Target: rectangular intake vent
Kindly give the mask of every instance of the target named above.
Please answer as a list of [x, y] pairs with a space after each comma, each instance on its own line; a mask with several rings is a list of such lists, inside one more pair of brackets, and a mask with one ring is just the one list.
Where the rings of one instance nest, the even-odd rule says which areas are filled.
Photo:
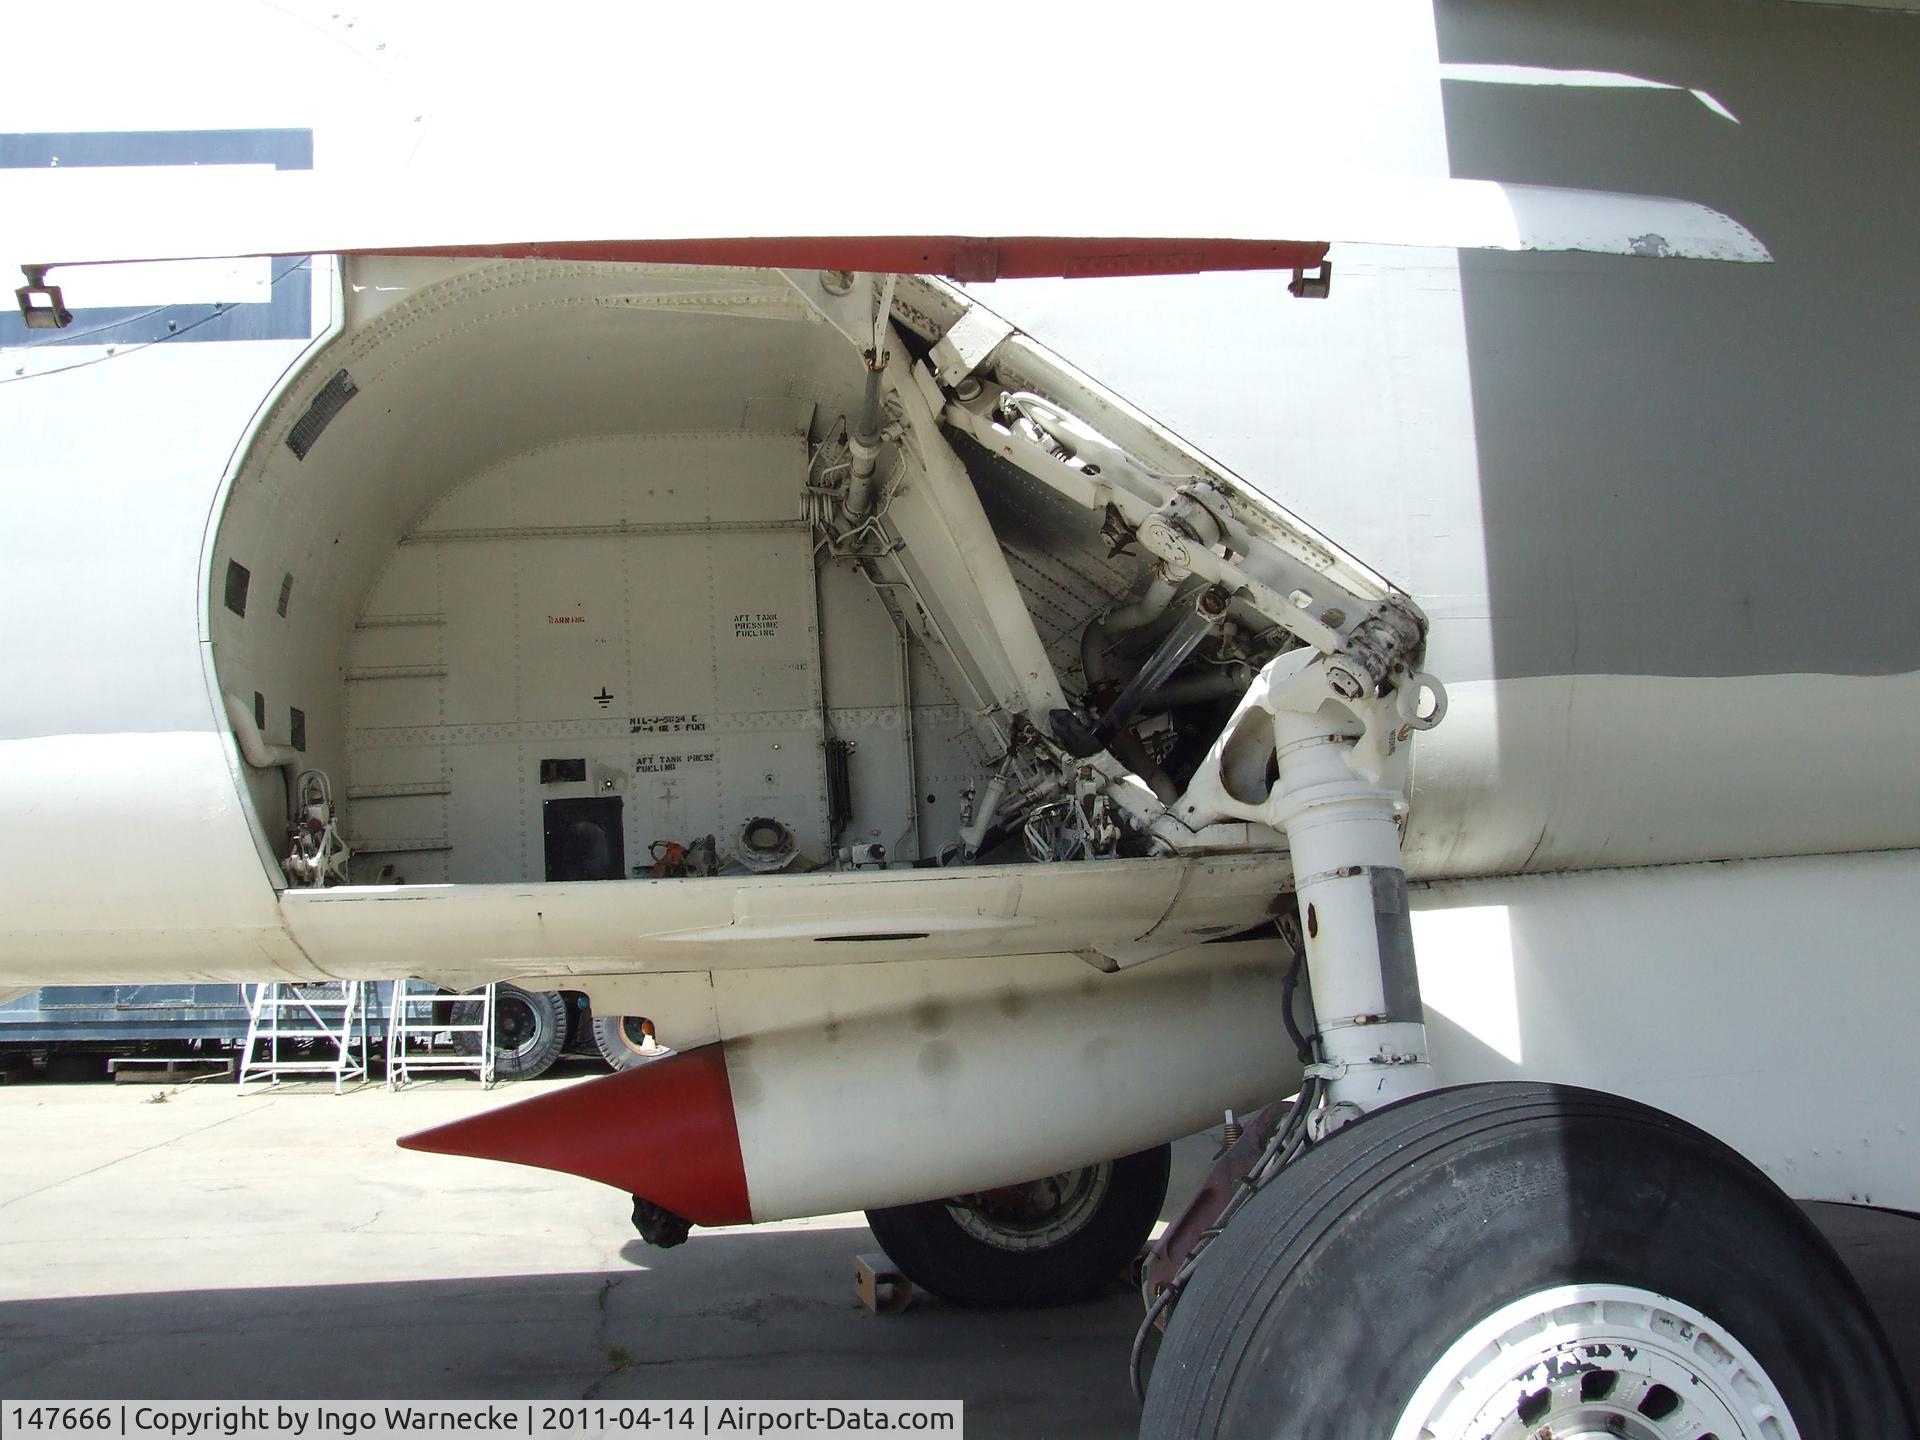
[[304, 752], [306, 748], [306, 718], [302, 709], [290, 707], [289, 716], [290, 743], [296, 751]]
[[294, 423], [286, 437], [286, 445], [299, 459], [304, 460], [325, 429], [340, 411], [358, 392], [358, 387], [347, 372], [342, 368], [323, 386], [299, 420]]
[[293, 580], [292, 574], [288, 573], [284, 575], [277, 603], [277, 614], [283, 619], [288, 616]]
[[855, 743], [834, 737], [825, 741], [825, 766], [829, 803], [829, 825], [832, 836], [837, 840], [853, 813], [850, 772], [850, 759]]
[[250, 584], [250, 571], [237, 561], [230, 560], [226, 572], [224, 592], [224, 604], [231, 612], [241, 617], [245, 616]]

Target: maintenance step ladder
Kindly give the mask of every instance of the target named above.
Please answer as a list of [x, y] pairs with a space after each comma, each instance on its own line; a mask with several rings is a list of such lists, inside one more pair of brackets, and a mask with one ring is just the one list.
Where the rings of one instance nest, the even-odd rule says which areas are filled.
[[449, 993], [421, 980], [394, 981], [389, 1009], [386, 1055], [386, 1085], [390, 1090], [407, 1084], [418, 1074], [458, 1072], [473, 1073], [487, 1089], [495, 1082], [492, 1032], [496, 987], [491, 984], [471, 993]]
[[364, 991], [360, 981], [327, 981], [323, 982], [266, 982], [252, 988], [248, 1033], [238, 1073], [238, 1088], [243, 1094], [248, 1082], [264, 1080], [277, 1085], [284, 1076], [333, 1076], [335, 1094], [341, 1094], [346, 1081], [368, 1078], [368, 1033]]

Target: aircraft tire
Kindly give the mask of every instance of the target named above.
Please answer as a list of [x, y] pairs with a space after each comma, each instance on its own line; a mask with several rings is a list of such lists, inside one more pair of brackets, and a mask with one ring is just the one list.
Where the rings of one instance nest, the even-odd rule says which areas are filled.
[[493, 1025], [494, 1072], [497, 1079], [532, 1079], [548, 1071], [564, 1049], [568, 1027], [567, 1004], [561, 993], [549, 991], [530, 991], [502, 982], [495, 989]]
[[[1203, 1255], [1174, 1310], [1150, 1379], [1142, 1437], [1312, 1435], [1318, 1440], [1610, 1433], [1731, 1439], [1919, 1434], [1879, 1325], [1835, 1252], [1792, 1201], [1732, 1149], [1675, 1118], [1622, 1098], [1541, 1083], [1500, 1083], [1441, 1090], [1400, 1102], [1339, 1131], [1301, 1157], [1258, 1193]], [[1793, 1417], [1791, 1426], [1770, 1429], [1770, 1407]]]
[[991, 1308], [1051, 1306], [1088, 1299], [1115, 1283], [1138, 1255], [1160, 1213], [1167, 1192], [1171, 1147], [1162, 1145], [1103, 1164], [981, 1194], [867, 1211], [869, 1226], [889, 1258], [915, 1284], [957, 1305]]

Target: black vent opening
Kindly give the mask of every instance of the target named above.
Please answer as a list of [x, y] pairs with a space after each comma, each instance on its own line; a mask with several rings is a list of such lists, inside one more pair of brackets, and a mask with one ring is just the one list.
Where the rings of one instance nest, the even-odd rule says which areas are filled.
[[253, 692], [253, 711], [256, 730], [264, 734], [266, 726], [266, 702], [262, 692]]
[[292, 574], [286, 573], [283, 578], [279, 593], [277, 604], [277, 613], [279, 617], [284, 618], [288, 616], [293, 580]]
[[545, 879], [551, 881], [626, 879], [624, 843], [623, 800], [618, 795], [544, 800]]
[[852, 817], [853, 807], [851, 788], [850, 757], [855, 747], [853, 742], [837, 738], [825, 741], [825, 767], [828, 791], [830, 832], [836, 840]]
[[296, 751], [304, 752], [306, 748], [306, 718], [302, 709], [290, 707], [290, 743]]
[[225, 607], [241, 618], [245, 616], [250, 583], [250, 571], [237, 561], [230, 560], [226, 573], [224, 596]]
[[286, 445], [300, 460], [304, 460], [331, 421], [358, 392], [358, 388], [347, 371], [341, 369], [319, 391], [303, 415], [293, 424], [286, 437]]

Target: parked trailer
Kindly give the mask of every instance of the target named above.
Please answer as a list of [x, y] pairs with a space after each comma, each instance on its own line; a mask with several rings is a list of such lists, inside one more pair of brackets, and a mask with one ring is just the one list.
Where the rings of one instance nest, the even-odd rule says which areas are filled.
[[[179, 984], [48, 986], [0, 1004], [0, 1062], [15, 1070], [40, 1058], [51, 1064], [69, 1056], [128, 1057], [166, 1053], [210, 1057], [243, 1044], [249, 1029], [251, 987], [240, 984]], [[586, 997], [574, 992], [530, 991], [502, 983], [497, 989], [493, 1036], [495, 1074], [500, 1078], [532, 1078], [545, 1072], [567, 1050], [592, 1053], [639, 1024], [639, 1017], [604, 1017], [597, 1027]], [[393, 982], [369, 982], [364, 990], [369, 1041], [383, 1045], [392, 1006]]]

